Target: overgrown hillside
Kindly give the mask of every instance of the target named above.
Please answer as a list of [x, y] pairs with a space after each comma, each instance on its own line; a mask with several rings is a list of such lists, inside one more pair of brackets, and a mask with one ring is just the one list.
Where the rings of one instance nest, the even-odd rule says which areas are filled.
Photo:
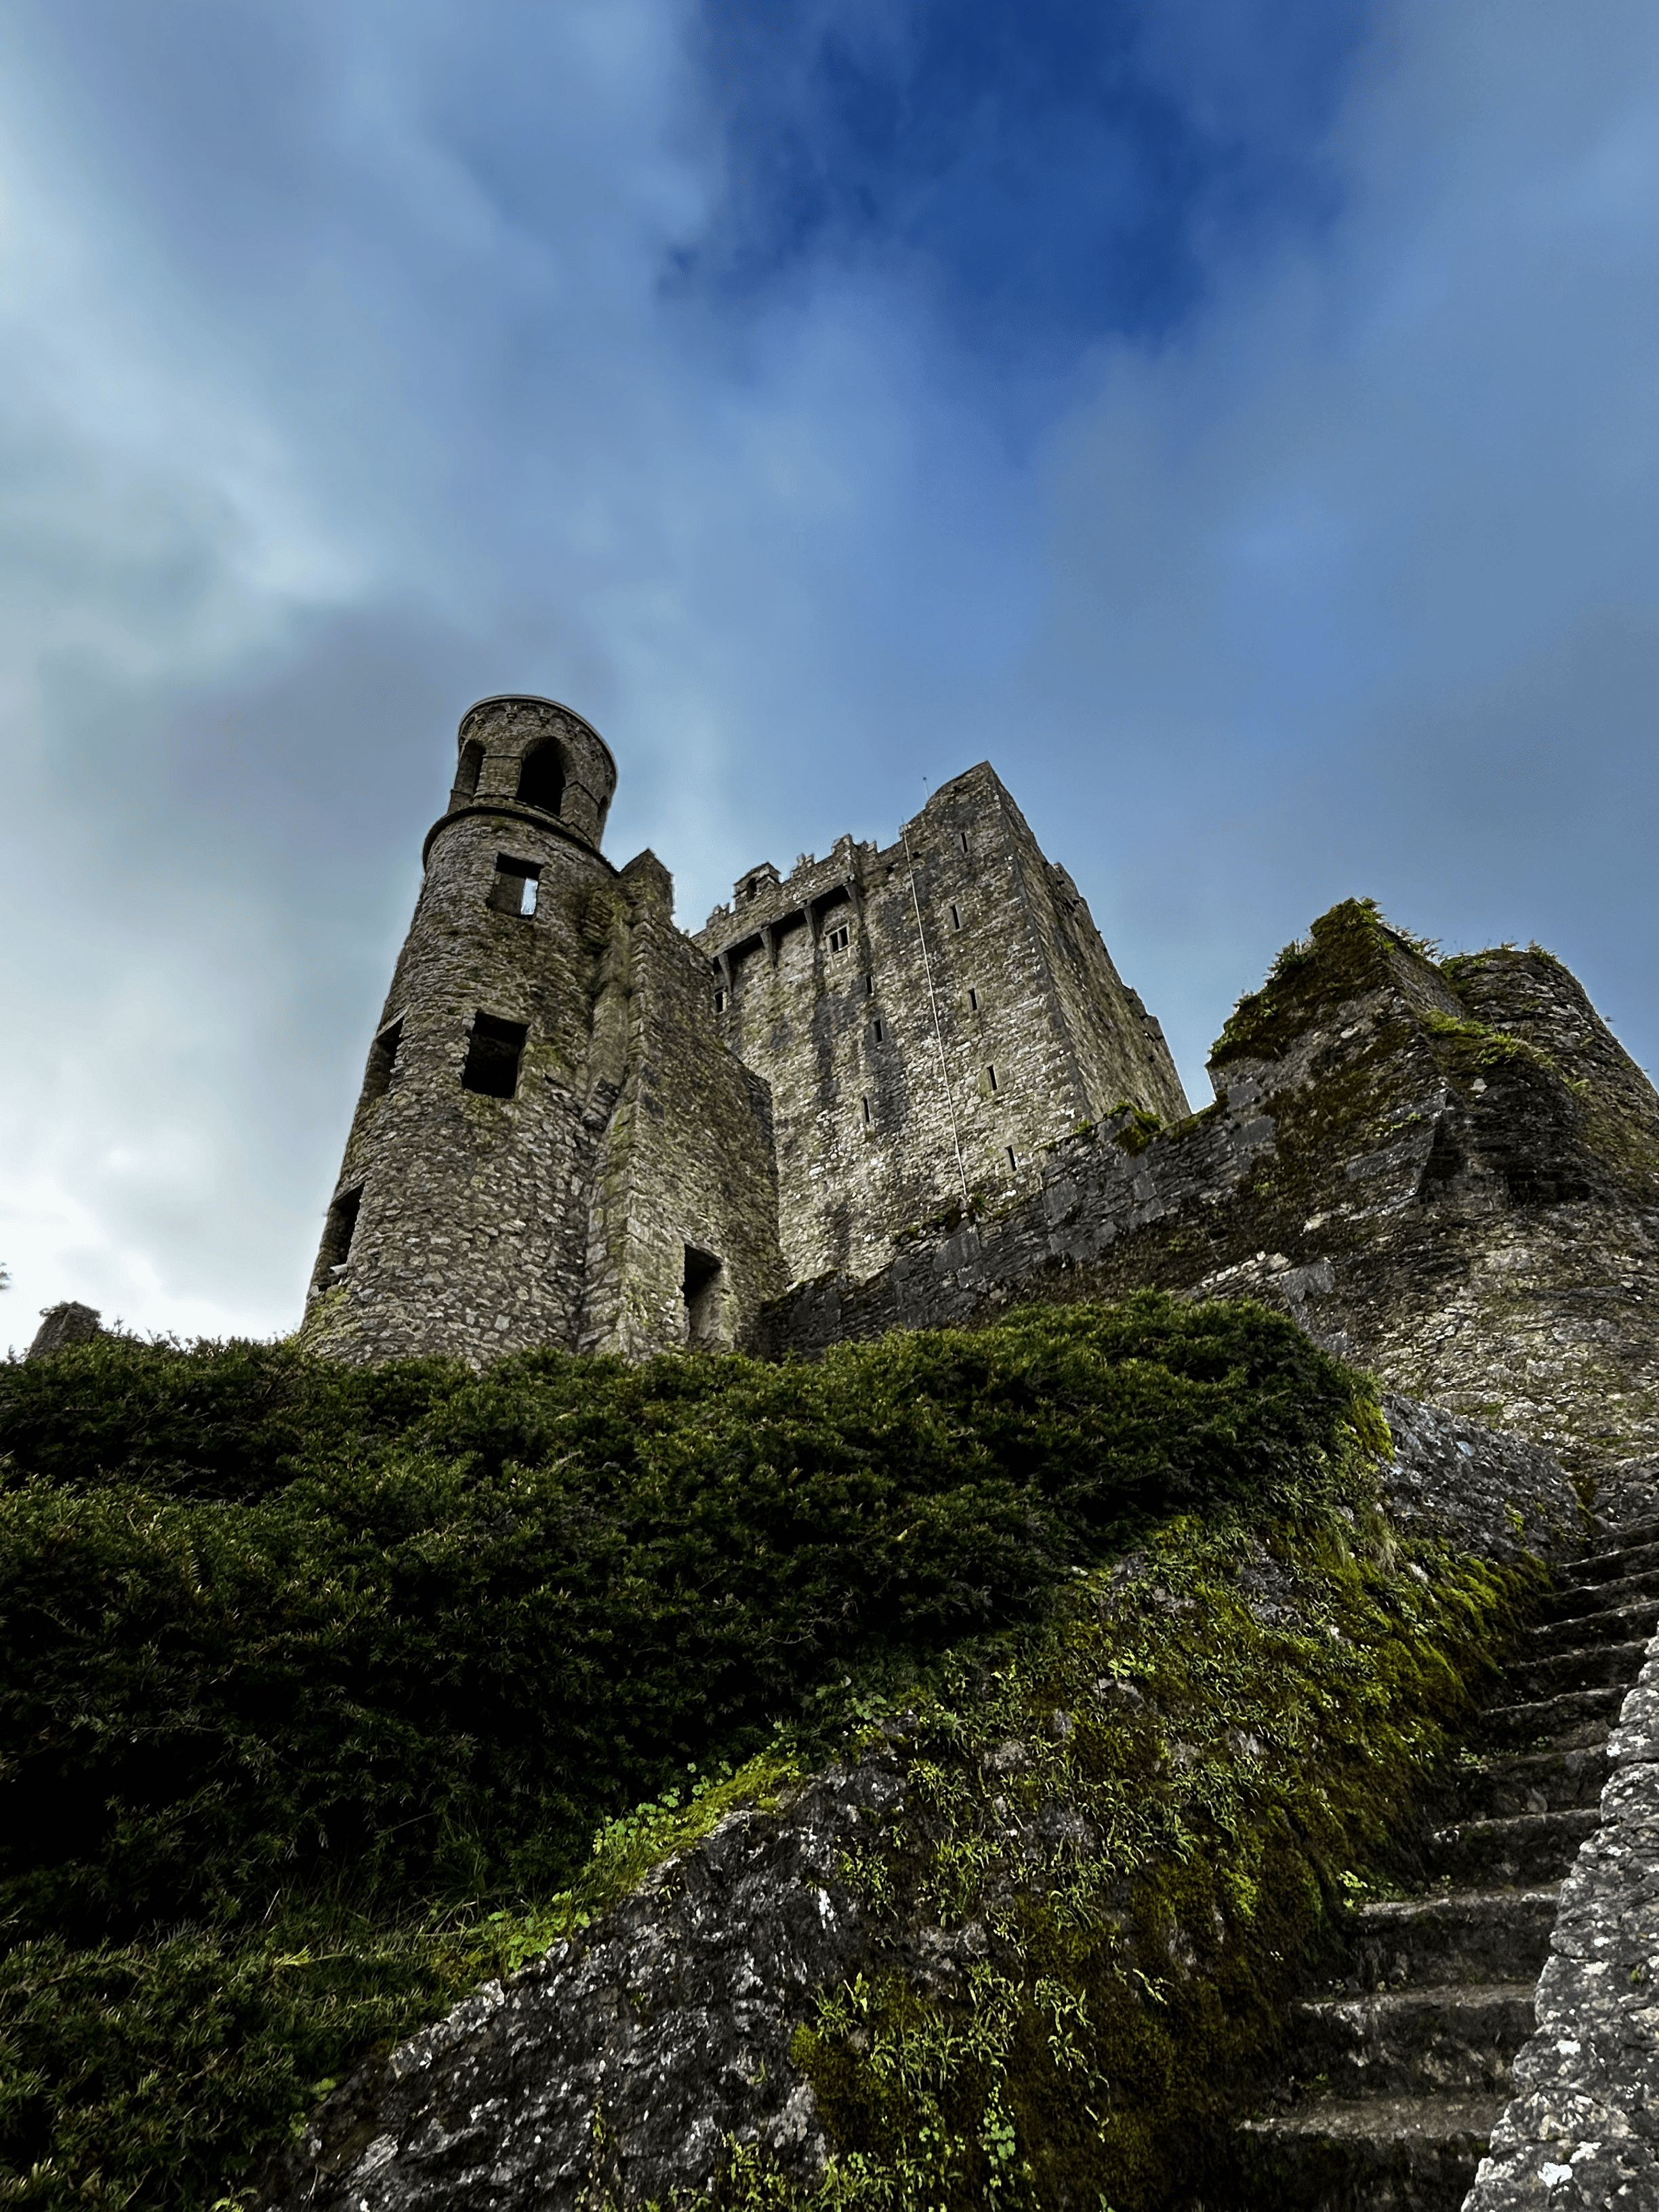
[[[695, 1792], [704, 1812], [743, 1786], [825, 1755], [883, 1705], [1059, 1646], [1075, 1578], [1180, 1526], [1204, 1547], [1292, 1528], [1328, 1552], [1335, 1516], [1364, 1507], [1384, 1431], [1370, 1386], [1267, 1311], [1140, 1296], [1118, 1306], [1022, 1310], [985, 1331], [894, 1336], [807, 1366], [676, 1357], [635, 1367], [548, 1353], [509, 1359], [481, 1377], [435, 1361], [347, 1371], [276, 1346], [160, 1346], [107, 1339], [0, 1376], [0, 1905], [9, 1954], [0, 1975], [0, 2194], [28, 2204], [207, 2205], [363, 2051], [433, 2014], [575, 1909], [551, 1903], [572, 1881], [596, 1905], [669, 1832]], [[1382, 1768], [1333, 1814], [1336, 1838], [1403, 1784], [1501, 1626], [1501, 1592], [1489, 1580], [1404, 1629], [1421, 1647], [1402, 1722], [1346, 1658], [1321, 1664], [1376, 1723]], [[890, 2123], [831, 2048], [812, 2062], [860, 2147], [874, 2155]], [[1403, 1632], [1370, 1590], [1354, 1601], [1383, 1639]]]

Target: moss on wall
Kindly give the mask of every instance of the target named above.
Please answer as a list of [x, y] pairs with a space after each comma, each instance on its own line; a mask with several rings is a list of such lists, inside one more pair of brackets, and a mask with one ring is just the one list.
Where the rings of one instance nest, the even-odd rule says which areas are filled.
[[107, 1337], [3, 1372], [0, 1397], [0, 1911], [9, 1946], [0, 1983], [0, 2170], [26, 2203], [198, 2204], [364, 2049], [444, 2010], [481, 1972], [578, 1917], [738, 1790], [775, 1785], [789, 1758], [824, 1753], [868, 1707], [977, 1635], [1071, 1622], [1073, 1586], [1178, 1513], [1261, 1520], [1315, 1507], [1353, 1482], [1383, 1438], [1370, 1386], [1273, 1314], [1141, 1297], [1117, 1307], [1012, 1314], [994, 1330], [919, 1334], [843, 1349], [813, 1368], [683, 1356], [643, 1364], [526, 1353], [477, 1375], [436, 1359], [353, 1370], [286, 1346], [165, 1347]]
[[820, 2184], [796, 2186], [740, 2144], [711, 2203], [860, 2208], [1104, 2205], [1141, 2212], [1216, 2182], [1227, 2118], [1268, 2078], [1283, 2014], [1347, 1905], [1387, 1881], [1410, 1828], [1408, 1805], [1510, 1627], [1528, 1575], [1397, 1539], [1376, 1514], [1336, 1508], [1255, 1532], [1183, 1519], [1115, 1567], [1078, 1580], [1060, 1620], [1039, 1636], [951, 1659], [924, 1693], [876, 1723], [899, 1742], [908, 1779], [903, 1815], [845, 1870], [879, 1911], [887, 1959], [822, 1998], [792, 2054], [813, 2087], [838, 2152]]

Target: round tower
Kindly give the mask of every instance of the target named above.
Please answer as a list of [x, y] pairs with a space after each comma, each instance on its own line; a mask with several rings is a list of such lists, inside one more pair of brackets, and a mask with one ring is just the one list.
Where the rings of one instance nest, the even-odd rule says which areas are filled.
[[477, 1359], [535, 1344], [574, 1345], [580, 1329], [593, 1152], [605, 1115], [592, 1103], [592, 1014], [617, 917], [616, 872], [599, 849], [617, 772], [608, 746], [583, 718], [551, 699], [508, 694], [481, 700], [461, 720], [450, 805], [425, 839], [423, 884], [374, 1038], [311, 1285], [301, 1341], [343, 1358], [367, 1361], [438, 1352]]

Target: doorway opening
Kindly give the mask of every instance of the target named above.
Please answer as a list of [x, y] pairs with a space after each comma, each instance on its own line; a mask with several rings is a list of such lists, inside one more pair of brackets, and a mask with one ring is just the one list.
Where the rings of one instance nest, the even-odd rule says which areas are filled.
[[685, 1247], [683, 1289], [686, 1314], [686, 1343], [690, 1350], [718, 1350], [725, 1347], [723, 1263], [718, 1256], [689, 1245]]

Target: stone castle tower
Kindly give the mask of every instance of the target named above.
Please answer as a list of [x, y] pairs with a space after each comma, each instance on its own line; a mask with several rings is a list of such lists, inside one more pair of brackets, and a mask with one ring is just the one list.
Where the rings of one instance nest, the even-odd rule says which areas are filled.
[[463, 719], [450, 805], [425, 841], [425, 880], [375, 1036], [317, 1261], [302, 1336], [313, 1348], [361, 1362], [437, 1352], [478, 1360], [539, 1345], [641, 1355], [677, 1346], [730, 1347], [755, 1341], [762, 1309], [793, 1283], [828, 1272], [872, 1275], [916, 1228], [988, 1200], [1000, 1205], [1038, 1188], [1040, 1149], [1126, 1102], [1177, 1119], [1188, 1107], [1159, 1027], [1121, 981], [1069, 876], [1048, 861], [992, 769], [981, 763], [941, 788], [889, 848], [841, 839], [826, 861], [752, 868], [695, 939], [673, 927], [672, 878], [649, 851], [617, 870], [599, 849], [617, 767], [592, 726], [556, 702], [513, 694], [479, 702]]

